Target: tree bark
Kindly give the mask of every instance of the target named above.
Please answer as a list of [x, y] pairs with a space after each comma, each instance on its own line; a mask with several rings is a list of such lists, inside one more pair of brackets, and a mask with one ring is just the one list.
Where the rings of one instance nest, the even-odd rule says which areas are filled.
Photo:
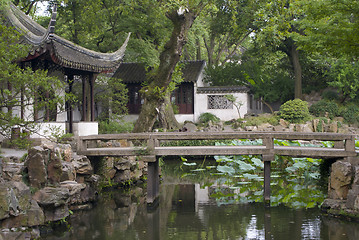
[[166, 95], [166, 96], [162, 105], [160, 106], [159, 111], [158, 118], [160, 125], [160, 127], [168, 130], [172, 130], [179, 129], [180, 125], [175, 117], [174, 112], [172, 106], [171, 99], [170, 101], [171, 94], [169, 91]]
[[141, 90], [144, 101], [139, 117], [135, 124], [133, 132], [142, 132], [151, 131], [154, 123], [159, 113], [161, 104], [165, 103], [165, 98], [168, 86], [171, 81], [172, 74], [182, 54], [184, 45], [185, 45], [188, 32], [198, 14], [187, 9], [181, 13], [177, 11], [168, 12], [167, 16], [173, 24], [173, 29], [170, 40], [166, 44], [163, 51], [160, 56], [160, 65], [150, 76], [150, 83]]
[[302, 99], [302, 70], [301, 65], [299, 59], [299, 53], [297, 49], [297, 46], [293, 42], [291, 49], [291, 54], [293, 67], [294, 71], [295, 81], [295, 98]]

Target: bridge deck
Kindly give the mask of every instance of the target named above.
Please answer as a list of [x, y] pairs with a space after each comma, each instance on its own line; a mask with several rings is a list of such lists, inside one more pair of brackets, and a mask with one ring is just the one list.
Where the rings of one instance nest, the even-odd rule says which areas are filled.
[[[146, 148], [142, 149], [134, 147], [117, 147], [95, 148], [89, 148], [85, 151], [82, 151], [81, 154], [89, 156], [120, 156], [143, 155], [147, 155], [146, 152], [150, 155], [163, 156], [201, 156], [208, 155], [206, 156], [221, 155], [266, 155], [270, 153], [266, 146], [258, 145], [253, 146], [183, 146], [161, 147], [155, 147], [153, 151], [149, 153]], [[356, 152], [349, 153], [344, 149], [313, 147], [296, 147], [274, 146], [274, 154], [285, 156], [301, 157], [322, 158], [336, 158], [340, 157], [357, 156]]]
[[[270, 161], [274, 160], [274, 155], [278, 155], [298, 157], [325, 158], [345, 158], [350, 161], [358, 161], [356, 157], [358, 154], [355, 149], [355, 136], [351, 134], [321, 133], [303, 133], [273, 132], [212, 132], [190, 133], [148, 133], [126, 134], [114, 134], [87, 136], [78, 138], [78, 154], [90, 156], [141, 156], [143, 161], [148, 161], [147, 196], [147, 202], [151, 204], [159, 197], [159, 166], [156, 156], [182, 156], [191, 155], [195, 156], [206, 155], [261, 155], [264, 162], [264, 198], [267, 203], [270, 199]], [[161, 146], [161, 142], [165, 142], [187, 140], [223, 140], [225, 139], [229, 140], [238, 139], [262, 139], [263, 145], [218, 146]], [[290, 146], [274, 146], [275, 139], [285, 140], [324, 141], [334, 141], [334, 148], [324, 147]], [[107, 142], [112, 141], [109, 145], [114, 145], [114, 147], [97, 147], [100, 142]], [[128, 147], [133, 144], [141, 146]]]

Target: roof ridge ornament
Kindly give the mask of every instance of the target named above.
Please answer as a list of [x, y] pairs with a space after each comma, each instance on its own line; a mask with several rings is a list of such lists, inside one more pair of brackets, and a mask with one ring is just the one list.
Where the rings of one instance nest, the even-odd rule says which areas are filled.
[[55, 34], [55, 29], [57, 13], [57, 4], [55, 3], [53, 7], [53, 9], [50, 21], [48, 27], [49, 38], [52, 39], [53, 37], [54, 32]]

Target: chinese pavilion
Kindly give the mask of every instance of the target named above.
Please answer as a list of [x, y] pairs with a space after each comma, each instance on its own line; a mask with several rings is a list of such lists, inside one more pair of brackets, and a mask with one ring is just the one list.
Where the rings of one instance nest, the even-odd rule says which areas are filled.
[[[80, 82], [82, 85], [82, 105], [75, 112], [71, 104], [66, 103], [66, 111], [62, 113], [56, 113], [54, 117], [48, 110], [42, 113], [42, 118], [44, 122], [63, 123], [68, 132], [80, 135], [96, 134], [97, 126], [95, 131], [89, 131], [88, 126], [82, 127], [83, 131], [81, 133], [81, 123], [85, 123], [94, 122], [95, 118], [94, 87], [94, 82], [99, 73], [109, 73], [114, 71], [118, 68], [122, 61], [130, 35], [130, 33], [121, 47], [116, 52], [110, 53], [101, 53], [90, 50], [77, 45], [59, 36], [54, 33], [57, 13], [55, 5], [53, 10], [50, 22], [47, 29], [37, 23], [11, 3], [6, 13], [6, 19], [8, 23], [20, 32], [24, 34], [22, 38], [22, 43], [30, 45], [31, 50], [25, 59], [21, 60], [21, 65], [30, 67], [34, 70], [41, 69], [47, 69], [49, 75], [61, 77], [67, 83], [66, 92], [72, 92], [74, 82]], [[39, 113], [33, 112], [34, 120], [40, 122]]]

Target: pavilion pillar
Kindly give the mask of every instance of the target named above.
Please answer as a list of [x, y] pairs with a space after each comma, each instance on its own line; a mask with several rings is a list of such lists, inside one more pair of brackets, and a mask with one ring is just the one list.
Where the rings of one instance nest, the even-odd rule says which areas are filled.
[[[69, 133], [73, 133], [73, 111], [72, 104], [74, 104], [70, 101], [66, 103], [68, 104], [67, 109], [68, 117], [69, 129]], [[72, 93], [72, 89], [74, 80], [74, 76], [75, 75], [72, 74], [68, 75], [68, 80], [69, 88], [68, 93]]]
[[94, 87], [96, 75], [92, 73], [88, 74], [90, 75], [83, 76], [82, 81], [82, 93], [83, 97], [82, 98], [83, 106], [82, 117], [82, 121], [89, 121], [93, 122], [95, 119], [95, 112]]
[[86, 87], [87, 87], [86, 80], [86, 76], [82, 76], [82, 121], [86, 121], [87, 114], [86, 116], [87, 110], [87, 101], [86, 92], [87, 94]]
[[95, 80], [97, 76], [97, 74], [95, 74], [91, 73], [89, 77], [90, 91], [90, 104], [91, 114], [90, 121], [93, 122], [95, 121], [95, 94], [94, 90]]

